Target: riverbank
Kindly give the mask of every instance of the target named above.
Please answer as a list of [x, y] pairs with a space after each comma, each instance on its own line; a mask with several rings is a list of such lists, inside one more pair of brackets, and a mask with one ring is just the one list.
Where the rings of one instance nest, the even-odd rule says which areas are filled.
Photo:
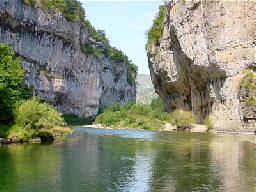
[[[121, 127], [116, 127], [104, 126], [100, 124], [95, 124], [91, 125], [85, 125], [81, 127], [85, 128], [108, 129], [130, 129], [143, 130], [145, 129], [137, 128]], [[183, 131], [186, 132], [208, 132], [207, 127], [204, 125], [194, 124], [194, 126], [189, 130], [191, 131]], [[176, 126], [172, 126], [170, 123], [166, 123], [163, 129], [155, 130], [153, 131], [177, 131], [177, 127]]]
[[31, 143], [42, 143], [46, 142], [51, 143], [55, 141], [65, 137], [65, 136], [73, 133], [73, 131], [71, 127], [57, 127], [59, 128], [54, 128], [49, 132], [42, 132], [36, 137], [27, 139], [21, 138], [0, 138], [0, 145], [3, 144], [14, 144]]
[[[203, 133], [209, 133], [207, 132], [216, 133], [234, 134], [236, 134], [253, 135], [255, 135], [255, 133], [251, 132], [238, 132], [226, 130], [208, 130], [206, 126], [204, 125], [196, 124], [195, 123], [189, 131], [183, 131], [186, 132]], [[124, 127], [116, 127], [104, 126], [100, 124], [94, 124], [90, 125], [84, 125], [80, 127], [87, 128], [104, 129], [130, 129], [132, 128]], [[163, 129], [159, 130], [153, 130], [156, 131], [162, 131], [173, 132], [177, 131], [177, 130], [176, 126], [172, 126], [170, 123], [166, 123]], [[139, 130], [143, 130], [145, 129], [138, 128], [134, 128], [133, 129]]]

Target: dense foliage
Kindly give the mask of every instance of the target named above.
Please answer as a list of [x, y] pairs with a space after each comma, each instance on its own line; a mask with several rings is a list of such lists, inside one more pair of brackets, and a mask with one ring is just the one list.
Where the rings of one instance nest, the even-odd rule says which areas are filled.
[[[6, 44], [0, 44], [0, 137], [8, 137], [14, 139], [29, 139], [41, 135], [42, 137], [49, 136], [55, 134], [65, 134], [70, 132], [70, 129], [62, 127], [66, 124], [62, 116], [62, 114], [58, 113], [51, 105], [44, 103], [40, 103], [38, 97], [30, 98], [29, 90], [25, 89], [23, 86], [23, 77], [24, 71], [20, 65], [20, 58], [16, 57], [11, 47]], [[48, 134], [44, 133], [48, 131]]]
[[22, 99], [26, 99], [30, 97], [29, 92], [30, 91], [24, 88], [23, 87], [23, 78], [24, 70], [21, 68], [20, 63], [20, 58], [15, 56], [15, 55], [11, 47], [6, 44], [0, 44], [0, 124], [7, 124], [13, 120], [12, 110], [15, 103], [20, 100]]
[[153, 23], [152, 27], [150, 29], [147, 34], [148, 38], [148, 44], [152, 42], [155, 44], [157, 44], [159, 40], [162, 35], [164, 27], [164, 18], [166, 10], [166, 6], [164, 5], [163, 5], [159, 7], [159, 11], [154, 20]]
[[40, 8], [44, 10], [49, 9], [53, 9], [53, 10], [57, 9], [60, 10], [66, 19], [73, 22], [82, 21], [84, 20], [85, 14], [84, 8], [83, 8], [81, 3], [77, 0], [23, 0], [24, 4], [29, 5]]
[[211, 121], [209, 117], [206, 117], [204, 120], [204, 125], [206, 125], [207, 129], [207, 130], [211, 130], [214, 129], [214, 125], [212, 121]]
[[171, 113], [164, 112], [164, 106], [162, 100], [158, 98], [152, 101], [151, 105], [140, 104], [136, 104], [132, 102], [125, 105], [121, 105], [117, 103], [113, 104], [108, 108], [103, 111], [103, 113], [97, 116], [95, 122], [101, 124], [105, 126], [118, 127], [136, 128], [145, 129], [160, 130], [164, 128], [165, 123], [169, 122], [170, 123], [177, 126], [177, 128], [183, 130], [190, 129], [194, 120], [194, 115], [190, 112], [186, 112], [181, 110], [177, 110]]
[[92, 124], [92, 120], [83, 118], [81, 117], [79, 117], [73, 114], [63, 114], [63, 116], [62, 116], [67, 124], [68, 125], [87, 125]]
[[137, 66], [130, 61], [126, 55], [120, 50], [119, 50], [116, 48], [111, 46], [108, 39], [107, 38], [105, 33], [104, 30], [96, 30], [87, 19], [85, 22], [85, 25], [89, 31], [90, 35], [90, 37], [98, 42], [100, 42], [104, 44], [104, 49], [96, 49], [89, 44], [90, 43], [85, 43], [85, 53], [93, 54], [99, 56], [97, 55], [102, 54], [110, 58], [113, 63], [117, 65], [120, 63], [124, 63], [127, 69], [127, 79], [130, 84], [134, 84], [135, 83], [135, 79], [137, 72]]
[[247, 70], [243, 73], [245, 73], [245, 77], [243, 79], [240, 84], [240, 86], [246, 93], [246, 103], [250, 106], [256, 106], [256, 73], [252, 70]]
[[62, 114], [57, 112], [50, 104], [46, 103], [40, 103], [39, 98], [40, 97], [33, 97], [33, 98], [29, 100], [23, 101], [17, 103], [15, 108], [14, 109], [14, 126], [10, 129], [9, 133], [9, 137], [11, 138], [22, 139], [28, 139], [39, 136], [40, 134], [42, 135], [46, 135], [45, 131], [46, 132], [48, 132], [48, 135], [53, 135], [53, 132], [55, 128], [59, 128], [65, 126], [66, 124], [63, 118], [62, 119]]

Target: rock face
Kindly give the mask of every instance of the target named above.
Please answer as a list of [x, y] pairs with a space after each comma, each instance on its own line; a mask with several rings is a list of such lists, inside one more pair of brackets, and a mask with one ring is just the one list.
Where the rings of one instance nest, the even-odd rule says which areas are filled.
[[43, 10], [24, 5], [21, 0], [0, 0], [0, 41], [7, 43], [12, 46], [16, 54], [22, 58], [22, 65], [26, 72], [25, 81], [25, 85], [29, 87], [33, 86], [33, 95], [40, 95], [41, 99], [54, 105], [59, 112], [70, 113], [88, 118], [96, 115], [100, 105], [107, 106], [115, 102], [125, 103], [132, 99], [136, 100], [136, 95], [135, 84], [128, 83], [127, 78], [127, 70], [124, 63], [113, 64], [109, 57], [101, 56], [96, 56], [93, 54], [86, 54], [81, 51], [81, 47], [86, 41], [91, 43], [95, 48], [99, 43], [90, 39], [88, 29], [77, 22], [68, 22], [59, 11], [43, 11]]
[[208, 0], [204, 1], [198, 0], [189, 1], [179, 0], [166, 1], [166, 11], [164, 23], [164, 31], [158, 43], [148, 43], [147, 48], [148, 58], [152, 81], [155, 87], [156, 91], [162, 98], [168, 111], [180, 108], [193, 111], [196, 116], [197, 123], [202, 123], [205, 117], [209, 116], [211, 120], [215, 123], [215, 127], [219, 129], [233, 129], [236, 131], [253, 131], [256, 127], [256, 113], [255, 106], [252, 106], [249, 113], [251, 121], [246, 123], [246, 115], [243, 102], [240, 98], [239, 92], [240, 88], [239, 84], [244, 75], [242, 72], [246, 69], [255, 67], [256, 21], [256, 1], [228, 1], [224, 0], [216, 1]]

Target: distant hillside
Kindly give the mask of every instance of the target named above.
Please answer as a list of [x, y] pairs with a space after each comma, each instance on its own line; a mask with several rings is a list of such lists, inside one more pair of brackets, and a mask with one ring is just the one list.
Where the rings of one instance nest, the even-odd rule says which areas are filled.
[[150, 104], [150, 103], [152, 99], [157, 97], [157, 94], [155, 92], [153, 84], [152, 84], [150, 75], [144, 74], [138, 74], [136, 81], [137, 83], [136, 103], [146, 104]]

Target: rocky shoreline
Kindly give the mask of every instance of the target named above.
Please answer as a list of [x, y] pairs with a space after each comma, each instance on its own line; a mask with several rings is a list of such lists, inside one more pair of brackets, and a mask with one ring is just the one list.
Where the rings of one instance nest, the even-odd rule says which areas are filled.
[[9, 144], [15, 144], [30, 143], [41, 143], [41, 139], [39, 138], [29, 139], [31, 140], [18, 139], [4, 138], [0, 138], [0, 145]]

